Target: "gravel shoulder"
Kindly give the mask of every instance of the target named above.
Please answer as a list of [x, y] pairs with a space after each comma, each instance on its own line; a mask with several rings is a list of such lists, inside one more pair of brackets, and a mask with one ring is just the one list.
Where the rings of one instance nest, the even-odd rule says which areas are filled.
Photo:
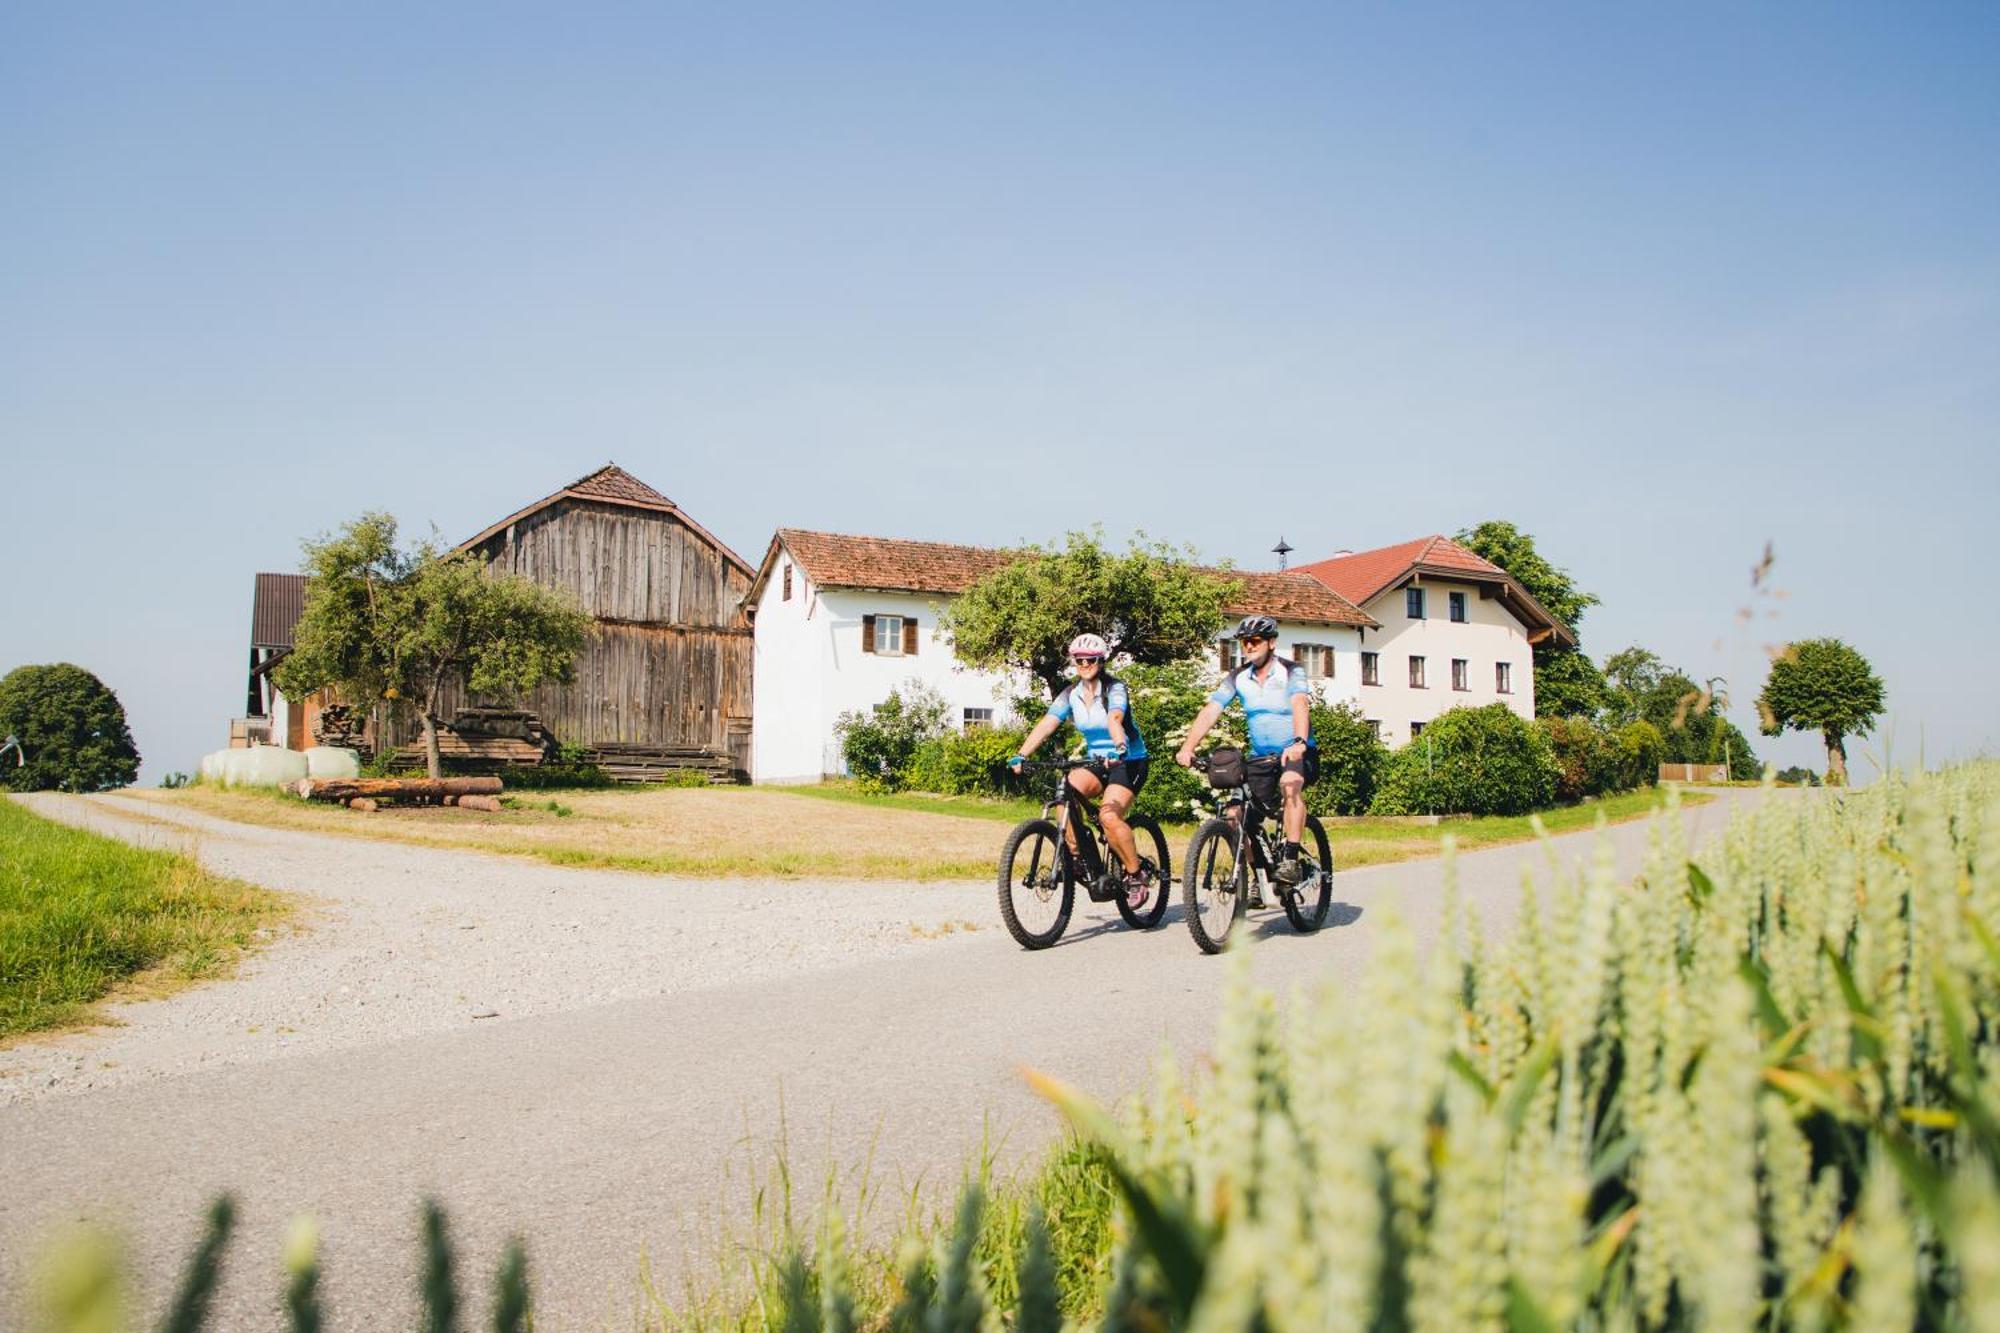
[[43, 816], [142, 845], [185, 850], [210, 869], [294, 895], [296, 916], [228, 979], [157, 1000], [112, 1001], [102, 1009], [104, 1025], [24, 1038], [0, 1051], [0, 1102], [55, 1096], [245, 1062], [403, 1039], [418, 1035], [956, 946], [977, 931], [997, 931], [984, 885], [764, 880], [691, 881], [544, 865], [514, 857], [266, 829], [128, 797], [39, 794], [18, 799]]

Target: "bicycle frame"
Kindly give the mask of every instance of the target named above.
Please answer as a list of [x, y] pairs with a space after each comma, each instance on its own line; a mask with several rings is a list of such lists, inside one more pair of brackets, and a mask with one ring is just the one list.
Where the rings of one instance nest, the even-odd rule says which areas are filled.
[[[1108, 866], [1096, 837], [1101, 830], [1097, 804], [1076, 790], [1069, 781], [1069, 773], [1075, 769], [1093, 767], [1100, 761], [1093, 760], [1085, 762], [1060, 762], [1036, 764], [1032, 766], [1056, 770], [1056, 790], [1042, 808], [1043, 818], [1051, 820], [1057, 828], [1059, 855], [1077, 861], [1081, 874], [1072, 873], [1072, 880], [1082, 886], [1093, 901], [1108, 901], [1113, 895], [1103, 884]], [[1070, 852], [1065, 835], [1074, 819], [1077, 846], [1075, 854]]]

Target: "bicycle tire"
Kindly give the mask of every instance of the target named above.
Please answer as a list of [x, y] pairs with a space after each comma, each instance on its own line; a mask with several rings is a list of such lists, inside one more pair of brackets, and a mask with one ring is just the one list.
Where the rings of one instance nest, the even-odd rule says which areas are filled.
[[[1139, 910], [1131, 909], [1122, 893], [1116, 900], [1117, 910], [1126, 923], [1134, 929], [1151, 930], [1163, 920], [1170, 895], [1171, 879], [1170, 855], [1165, 837], [1156, 820], [1146, 814], [1128, 818], [1142, 863], [1151, 860], [1155, 873], [1155, 890], [1149, 901]], [[1140, 835], [1150, 836], [1150, 850]]]
[[1282, 895], [1285, 914], [1295, 930], [1303, 934], [1315, 933], [1325, 921], [1331, 902], [1333, 867], [1331, 848], [1323, 826], [1316, 817], [1309, 814], [1306, 819], [1304, 832], [1309, 840], [1316, 868], [1312, 878], [1291, 892]]
[[[1061, 854], [1061, 835], [1051, 821], [1036, 819], [1023, 822], [1012, 830], [1000, 854], [997, 886], [1000, 912], [1009, 933], [1024, 949], [1039, 950], [1055, 944], [1065, 931], [1074, 906], [1075, 886]], [[1054, 901], [1055, 914], [1050, 924], [1038, 931], [1024, 923], [1014, 900], [1017, 890], [1041, 908]], [[1029, 860], [1025, 866], [1016, 866], [1025, 849]]]
[[[1192, 838], [1183, 871], [1185, 915], [1191, 935], [1204, 954], [1216, 954], [1223, 949], [1233, 926], [1243, 913], [1248, 862], [1237, 858], [1235, 844], [1237, 826], [1227, 819], [1213, 818], [1203, 823]], [[1218, 867], [1217, 856], [1226, 858], [1226, 863]]]

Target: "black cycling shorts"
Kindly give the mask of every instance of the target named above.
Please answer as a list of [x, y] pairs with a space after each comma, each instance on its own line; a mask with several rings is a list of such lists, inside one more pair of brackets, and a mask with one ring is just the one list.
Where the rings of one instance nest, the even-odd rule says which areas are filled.
[[1113, 760], [1094, 768], [1107, 787], [1118, 786], [1129, 788], [1135, 795], [1143, 789], [1149, 772], [1149, 758]]
[[1302, 759], [1287, 762], [1280, 753], [1249, 757], [1246, 761], [1247, 784], [1258, 801], [1268, 808], [1277, 809], [1281, 805], [1280, 775], [1285, 772], [1298, 773], [1309, 787], [1319, 774], [1319, 756], [1316, 748], [1308, 747]]

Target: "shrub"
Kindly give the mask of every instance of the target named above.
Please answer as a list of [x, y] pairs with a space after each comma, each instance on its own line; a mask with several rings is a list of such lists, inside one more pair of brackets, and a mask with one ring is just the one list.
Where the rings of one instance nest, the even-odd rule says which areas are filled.
[[1665, 740], [1654, 723], [1639, 718], [1618, 729], [1616, 736], [1621, 772], [1621, 784], [1624, 789], [1632, 789], [1657, 783], [1660, 766], [1664, 762]]
[[1309, 811], [1321, 815], [1359, 815], [1370, 809], [1380, 772], [1390, 753], [1356, 706], [1346, 701], [1336, 704], [1316, 703], [1311, 712], [1311, 731], [1320, 752], [1320, 770], [1317, 780], [1305, 791]]
[[[1204, 662], [1193, 659], [1161, 666], [1125, 665], [1117, 673], [1127, 686], [1133, 708], [1152, 757], [1148, 781], [1135, 804], [1135, 811], [1165, 821], [1187, 822], [1193, 815], [1192, 803], [1208, 791], [1203, 775], [1178, 767], [1173, 758], [1216, 682], [1214, 673]], [[1211, 744], [1242, 744], [1241, 721], [1235, 714], [1226, 714], [1211, 735]]]
[[1616, 740], [1607, 730], [1585, 718], [1549, 716], [1538, 719], [1536, 725], [1547, 738], [1558, 769], [1555, 792], [1556, 801], [1571, 803], [1623, 788], [1626, 784], [1622, 753]]
[[[557, 746], [554, 752], [540, 766], [509, 768], [503, 775], [506, 785], [511, 788], [536, 790], [572, 788], [599, 789], [614, 786], [614, 778], [588, 759], [588, 751], [581, 746], [565, 744]], [[706, 783], [706, 777], [700, 777], [699, 782]]]
[[87, 669], [67, 663], [21, 666], [0, 679], [0, 737], [16, 736], [20, 746], [20, 764], [12, 753], [0, 756], [0, 787], [26, 791], [53, 790], [93, 792], [129, 785], [136, 781], [140, 762], [123, 708], [115, 693]]
[[1822, 785], [1819, 775], [1813, 770], [1800, 766], [1791, 766], [1777, 771], [1775, 778], [1776, 782], [1805, 787], [1816, 787]]
[[1480, 707], [1452, 709], [1427, 725], [1422, 735], [1394, 753], [1384, 767], [1370, 812], [1385, 815], [1429, 813], [1519, 814], [1551, 803], [1559, 772], [1547, 735], [1500, 703]]
[[1006, 762], [1018, 751], [1026, 730], [1018, 727], [1001, 728], [977, 727], [960, 732], [949, 732], [920, 742], [904, 775], [904, 785], [910, 789], [949, 795], [1001, 796], [1020, 795], [1025, 785], [1007, 769]]
[[938, 691], [913, 677], [867, 712], [842, 712], [834, 727], [850, 774], [866, 788], [891, 791], [900, 789], [917, 750], [924, 741], [946, 734], [951, 707]]
[[179, 770], [170, 772], [163, 776], [160, 786], [164, 789], [180, 789], [192, 785], [193, 780], [188, 773]]

